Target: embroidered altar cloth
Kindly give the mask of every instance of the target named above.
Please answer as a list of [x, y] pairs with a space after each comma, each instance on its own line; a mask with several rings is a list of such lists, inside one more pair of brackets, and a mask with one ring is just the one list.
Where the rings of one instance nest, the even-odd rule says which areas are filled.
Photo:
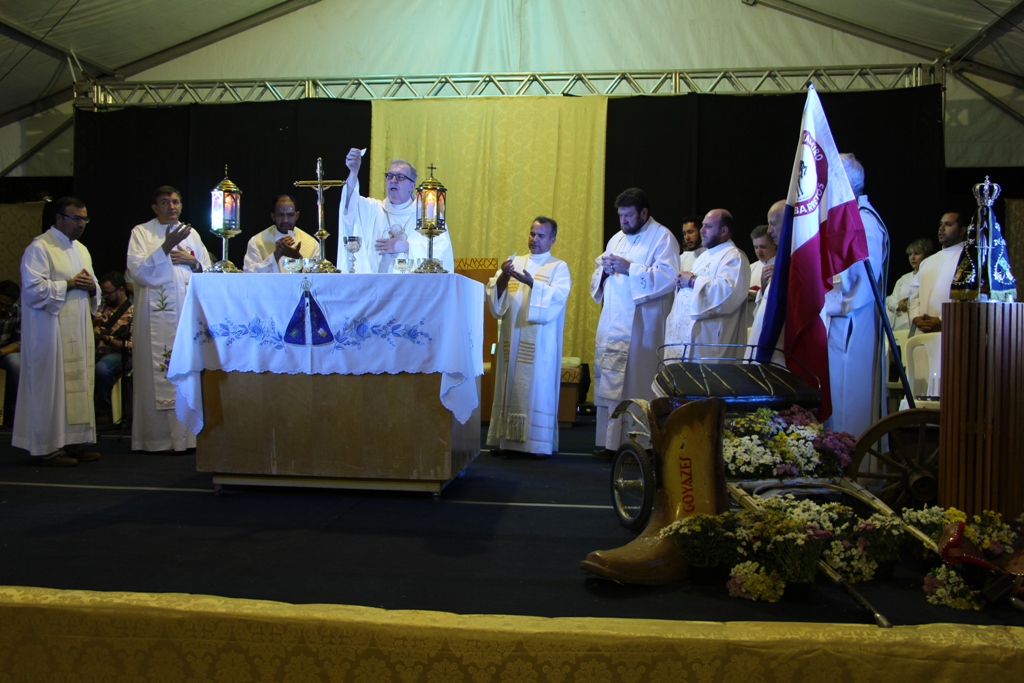
[[483, 285], [458, 274], [277, 274], [203, 274], [193, 277], [181, 313], [168, 369], [168, 378], [177, 388], [175, 409], [178, 419], [198, 435], [204, 426], [200, 374], [203, 369], [280, 374], [354, 374], [441, 373], [440, 402], [463, 424], [480, 402], [475, 377], [483, 374]]

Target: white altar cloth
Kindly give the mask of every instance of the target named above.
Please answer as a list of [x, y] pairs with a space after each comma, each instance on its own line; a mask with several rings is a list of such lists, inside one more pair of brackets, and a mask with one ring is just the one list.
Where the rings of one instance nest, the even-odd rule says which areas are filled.
[[215, 274], [194, 275], [183, 306], [167, 372], [169, 380], [177, 386], [175, 409], [178, 419], [197, 435], [204, 425], [200, 375], [203, 369], [288, 374], [442, 373], [440, 400], [461, 424], [466, 422], [480, 402], [475, 377], [483, 374], [483, 284], [456, 274]]

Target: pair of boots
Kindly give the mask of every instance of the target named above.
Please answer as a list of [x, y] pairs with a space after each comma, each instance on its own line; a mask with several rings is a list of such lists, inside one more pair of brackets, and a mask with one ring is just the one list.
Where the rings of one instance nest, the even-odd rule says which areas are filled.
[[687, 564], [672, 541], [660, 538], [662, 528], [681, 518], [695, 514], [720, 514], [728, 509], [724, 460], [722, 454], [722, 438], [726, 402], [718, 397], [683, 404], [672, 412], [660, 426], [649, 415], [654, 451], [660, 457], [659, 486], [650, 520], [639, 536], [627, 545], [613, 550], [592, 551], [580, 564], [581, 568], [600, 577], [623, 583], [651, 585], [662, 585], [684, 579], [688, 573]]

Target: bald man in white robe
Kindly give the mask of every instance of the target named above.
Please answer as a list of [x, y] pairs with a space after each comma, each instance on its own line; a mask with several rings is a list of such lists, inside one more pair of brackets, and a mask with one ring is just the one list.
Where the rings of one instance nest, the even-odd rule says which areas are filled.
[[714, 209], [705, 216], [701, 229], [702, 242], [708, 250], [695, 261], [692, 271], [684, 271], [677, 276], [674, 302], [666, 324], [664, 358], [718, 358], [742, 356], [742, 348], [714, 346], [720, 344], [742, 345], [747, 337], [746, 308], [750, 276], [750, 266], [747, 257], [732, 241], [732, 215], [723, 209]]

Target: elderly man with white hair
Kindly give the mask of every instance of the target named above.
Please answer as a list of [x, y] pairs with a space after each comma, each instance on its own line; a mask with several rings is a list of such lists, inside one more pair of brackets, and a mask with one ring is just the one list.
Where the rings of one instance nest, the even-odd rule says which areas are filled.
[[[882, 363], [881, 322], [865, 263], [861, 261], [835, 276], [832, 290], [826, 293], [825, 311], [828, 316], [828, 351], [833, 412], [831, 420], [831, 428], [859, 436], [881, 416], [883, 377]], [[857, 201], [866, 236], [870, 263], [880, 292], [884, 290], [884, 274], [887, 268], [889, 241], [884, 223], [864, 193], [864, 169], [854, 155], [849, 153], [840, 155]]]
[[[394, 271], [394, 261], [400, 254], [414, 260], [428, 257], [429, 239], [416, 232], [416, 204], [413, 196], [417, 179], [417, 171], [409, 162], [402, 159], [393, 159], [384, 175], [386, 199], [380, 200], [360, 196], [358, 174], [361, 166], [363, 150], [352, 148], [346, 156], [346, 164], [350, 172], [342, 193], [339, 215], [342, 236], [358, 236], [362, 238], [360, 250], [352, 254], [355, 258], [354, 273], [385, 273]], [[454, 259], [449, 232], [447, 231], [433, 239], [433, 255], [449, 273], [454, 271]], [[343, 238], [339, 238], [338, 264], [348, 263], [349, 254], [346, 250]]]

